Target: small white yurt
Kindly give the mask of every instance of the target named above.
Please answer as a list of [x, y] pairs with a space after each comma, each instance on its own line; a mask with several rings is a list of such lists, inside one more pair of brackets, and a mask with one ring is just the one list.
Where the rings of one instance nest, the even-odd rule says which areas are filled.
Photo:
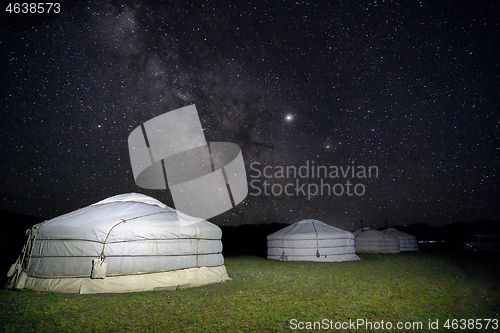
[[355, 240], [355, 247], [357, 253], [400, 253], [399, 240], [395, 237], [370, 228], [369, 227], [365, 227], [354, 232]]
[[308, 261], [335, 262], [359, 260], [359, 257], [355, 254], [354, 239], [354, 235], [350, 232], [336, 228], [317, 220], [308, 219], [295, 223], [267, 236], [268, 254], [268, 259], [284, 261]]
[[15, 289], [31, 289], [37, 291], [48, 291], [85, 294], [131, 292], [192, 287], [229, 280], [224, 264], [221, 239], [222, 233], [219, 227], [205, 220], [192, 217], [170, 208], [157, 200], [142, 194], [130, 193], [112, 197], [89, 206], [38, 224], [27, 231], [28, 239], [18, 259], [9, 271], [9, 287]]
[[400, 248], [401, 253], [402, 252], [407, 251], [419, 251], [416, 237], [412, 235], [398, 230], [393, 228], [389, 228], [381, 231], [384, 233], [395, 237], [399, 240]]

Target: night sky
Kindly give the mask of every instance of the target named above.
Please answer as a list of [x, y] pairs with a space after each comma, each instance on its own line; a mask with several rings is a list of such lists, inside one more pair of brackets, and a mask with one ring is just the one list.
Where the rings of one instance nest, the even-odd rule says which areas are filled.
[[[169, 191], [143, 189], [135, 185], [129, 158], [127, 139], [132, 130], [149, 119], [184, 106], [196, 104], [207, 142], [234, 142], [241, 148], [249, 180], [265, 181], [250, 166], [260, 170], [267, 166], [301, 166], [310, 163], [327, 166], [378, 166], [378, 177], [349, 179], [353, 184], [363, 183], [364, 195], [318, 195], [309, 199], [302, 194], [271, 196], [250, 194], [238, 207], [210, 220], [221, 226], [272, 222], [291, 223], [310, 217], [353, 232], [361, 223], [381, 227], [387, 219], [389, 226], [422, 222], [436, 225], [453, 222], [500, 218], [499, 186], [500, 134], [500, 10], [497, 2], [491, 1], [346, 1], [213, 1], [166, 2], [104, 1], [92, 5], [84, 1], [62, 6], [61, 14], [41, 16], [3, 13], [0, 36], [1, 73], [0, 104], [0, 209], [50, 218], [78, 209], [113, 195], [130, 192], [144, 193], [172, 205]], [[273, 178], [267, 180], [278, 187], [297, 182], [319, 184], [320, 178]], [[345, 184], [348, 179], [324, 178], [324, 182]]]

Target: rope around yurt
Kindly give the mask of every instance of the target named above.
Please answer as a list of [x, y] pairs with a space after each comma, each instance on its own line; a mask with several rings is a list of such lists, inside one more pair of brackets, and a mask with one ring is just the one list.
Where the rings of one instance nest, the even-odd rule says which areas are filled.
[[[52, 222], [56, 221], [56, 219], [51, 220], [40, 223], [27, 230], [28, 239], [24, 245], [23, 248], [16, 261], [9, 269], [7, 276], [9, 278], [5, 287], [7, 289], [23, 289], [27, 279], [29, 266], [34, 248], [34, 244], [38, 234], [39, 227], [44, 226]], [[196, 267], [199, 267], [199, 231], [194, 222], [178, 214], [176, 210], [171, 210], [168, 206], [164, 208], [167, 211], [158, 212], [139, 216], [127, 219], [123, 219], [111, 227], [102, 243], [103, 245], [99, 258], [93, 260], [92, 265], [91, 278], [105, 278], [106, 274], [105, 249], [107, 241], [113, 229], [119, 225], [128, 221], [158, 214], [170, 213], [174, 213], [178, 218], [186, 221], [196, 228], [197, 232], [196, 237]], [[76, 215], [78, 214], [67, 213], [62, 216]]]
[[284, 239], [283, 241], [284, 236], [298, 225], [298, 223], [295, 224], [281, 236], [282, 253], [279, 259], [281, 261], [285, 261], [285, 256], [286, 256], [285, 252]]
[[[106, 257], [104, 252], [107, 240], [113, 229], [117, 226], [128, 221], [158, 214], [170, 213], [174, 213], [177, 217], [182, 219], [188, 222], [195, 227], [195, 224], [190, 220], [177, 214], [177, 211], [171, 210], [168, 206], [164, 208], [167, 211], [153, 213], [139, 216], [127, 219], [123, 219], [119, 222], [112, 226], [107, 234], [105, 239], [103, 242], [103, 247], [99, 258], [93, 260], [92, 270], [91, 274], [91, 278], [105, 278], [106, 274], [106, 269], [107, 263], [104, 262]], [[196, 240], [196, 267], [199, 267], [199, 240], [198, 231], [197, 229]]]
[[35, 240], [39, 232], [33, 233], [34, 229], [38, 229], [41, 224], [38, 224], [27, 230], [28, 239], [24, 245], [22, 250], [16, 261], [10, 268], [7, 275], [9, 279], [6, 285], [5, 289], [14, 289], [19, 290], [23, 289], [26, 282], [27, 277], [27, 273], [33, 250]]
[[319, 245], [319, 241], [318, 237], [319, 238], [317, 230], [314, 224], [314, 222], [312, 222], [312, 224], [316, 234], [317, 248], [316, 257], [320, 258]]

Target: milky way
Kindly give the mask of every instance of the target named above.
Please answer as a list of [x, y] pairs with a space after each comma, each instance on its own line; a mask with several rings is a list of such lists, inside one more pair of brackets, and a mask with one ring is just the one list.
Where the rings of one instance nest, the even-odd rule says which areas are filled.
[[[292, 223], [304, 218], [315, 218], [350, 231], [359, 227], [360, 221], [377, 226], [423, 222], [434, 224], [482, 219], [500, 219], [498, 179], [500, 146], [499, 83], [499, 7], [491, 3], [465, 3], [372, 1], [259, 2], [234, 5], [227, 1], [154, 4], [150, 2], [103, 1], [96, 5], [81, 1], [71, 7], [63, 6], [62, 14], [31, 21], [6, 13], [1, 33], [2, 86], [0, 90], [1, 123], [0, 209], [51, 218], [120, 193], [141, 192], [173, 205], [169, 192], [144, 190], [134, 184], [126, 140], [133, 129], [149, 119], [187, 105], [196, 104], [207, 142], [234, 142], [241, 147], [250, 182], [251, 166], [301, 166], [307, 162], [328, 166], [378, 166], [377, 178], [322, 179], [332, 185], [349, 181], [363, 184], [364, 195], [317, 195], [310, 198], [295, 188], [294, 195], [249, 195], [241, 205], [211, 220], [220, 225], [275, 222]], [[291, 183], [320, 184], [320, 179], [279, 178], [274, 176], [267, 179], [276, 191]]]

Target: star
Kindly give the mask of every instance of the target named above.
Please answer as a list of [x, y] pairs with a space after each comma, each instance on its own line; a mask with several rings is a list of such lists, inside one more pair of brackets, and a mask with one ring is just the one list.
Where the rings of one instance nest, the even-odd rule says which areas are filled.
[[[152, 1], [143, 4], [117, 5], [115, 1], [105, 0], [92, 5], [77, 2], [70, 14], [47, 20], [33, 20], [11, 15], [10, 28], [3, 26], [1, 57], [8, 60], [0, 90], [2, 108], [16, 112], [2, 114], [1, 154], [7, 162], [0, 165], [0, 210], [17, 211], [49, 219], [117, 194], [142, 191], [133, 180], [127, 139], [134, 128], [159, 115], [195, 103], [208, 141], [232, 142], [240, 147], [246, 168], [256, 161], [265, 166], [299, 167], [314, 161], [316, 166], [359, 167], [379, 166], [381, 177], [342, 179], [321, 179], [332, 186], [343, 180], [366, 185], [365, 196], [315, 196], [313, 201], [301, 195], [250, 196], [234, 210], [242, 214], [220, 216], [226, 225], [238, 225], [260, 221], [292, 223], [300, 218], [325, 217], [325, 222], [350, 228], [352, 220], [381, 226], [386, 218], [392, 223], [447, 223], [455, 220], [500, 219], [498, 192], [498, 102], [495, 88], [500, 78], [498, 71], [499, 48], [495, 37], [500, 34], [500, 29], [489, 5], [478, 2], [471, 14], [469, 6], [443, 3], [435, 16], [423, 0], [420, 7], [407, 3], [396, 6], [378, 1], [370, 6], [321, 1], [253, 7], [241, 2], [228, 12], [222, 0], [203, 6], [179, 6]], [[290, 184], [321, 184], [319, 178], [274, 177], [270, 186]], [[170, 191], [147, 191], [148, 195], [171, 205]]]

